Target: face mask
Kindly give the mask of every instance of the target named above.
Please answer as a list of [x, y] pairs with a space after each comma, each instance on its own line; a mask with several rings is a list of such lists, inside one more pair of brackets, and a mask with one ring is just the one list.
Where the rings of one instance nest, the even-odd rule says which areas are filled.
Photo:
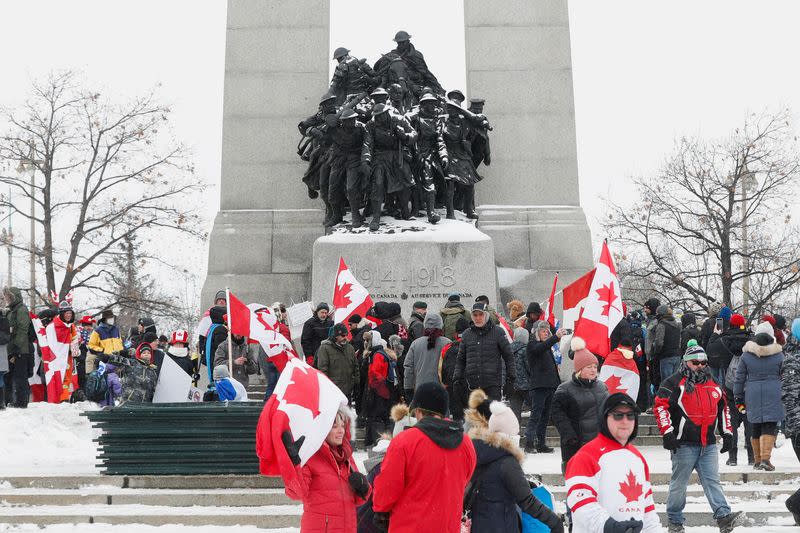
[[175, 356], [178, 357], [186, 357], [188, 354], [188, 347], [177, 347], [173, 346], [168, 349], [170, 354]]

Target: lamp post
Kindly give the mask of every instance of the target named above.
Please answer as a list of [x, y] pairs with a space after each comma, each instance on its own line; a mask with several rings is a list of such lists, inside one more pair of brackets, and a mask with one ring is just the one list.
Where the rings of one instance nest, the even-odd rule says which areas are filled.
[[34, 159], [34, 145], [29, 143], [29, 156], [20, 160], [17, 172], [24, 173], [26, 169], [30, 169], [30, 248], [30, 290], [29, 309], [33, 312], [35, 308], [36, 294], [36, 264], [35, 241], [35, 177], [36, 165], [43, 164], [42, 160]]

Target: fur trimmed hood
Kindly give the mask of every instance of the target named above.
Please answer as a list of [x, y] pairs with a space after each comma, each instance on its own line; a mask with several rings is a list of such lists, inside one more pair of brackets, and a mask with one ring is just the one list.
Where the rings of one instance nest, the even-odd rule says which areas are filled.
[[468, 436], [473, 440], [481, 440], [491, 447], [506, 451], [512, 456], [521, 464], [525, 461], [525, 452], [508, 437], [500, 433], [488, 431], [488, 428], [474, 426], [468, 431]]
[[488, 428], [488, 419], [490, 415], [489, 404], [490, 404], [487, 394], [481, 389], [475, 389], [470, 393], [468, 404], [469, 408], [464, 411], [465, 419], [471, 427]]
[[751, 340], [746, 342], [743, 348], [743, 352], [748, 352], [753, 354], [758, 357], [766, 357], [780, 353], [782, 349], [781, 345], [777, 343], [773, 343], [768, 345], [763, 346], [758, 344], [754, 341]]

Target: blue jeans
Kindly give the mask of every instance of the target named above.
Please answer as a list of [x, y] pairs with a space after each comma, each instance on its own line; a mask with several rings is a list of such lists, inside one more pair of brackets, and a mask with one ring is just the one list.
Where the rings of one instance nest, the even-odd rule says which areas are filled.
[[731, 511], [721, 487], [718, 466], [719, 454], [716, 444], [710, 444], [704, 447], [698, 444], [682, 444], [672, 455], [672, 477], [670, 482], [666, 508], [669, 521], [678, 524], [684, 524], [685, 520], [683, 512], [686, 502], [686, 491], [692, 471], [696, 470], [706, 497], [713, 511], [713, 517], [717, 519], [727, 516]]
[[550, 418], [552, 401], [555, 390], [550, 388], [538, 388], [530, 391], [530, 403], [531, 407], [530, 416], [526, 430], [526, 446], [545, 446], [546, 429]]
[[660, 360], [659, 365], [659, 369], [662, 383], [679, 370], [681, 360], [681, 356], [676, 356], [665, 358]]
[[264, 374], [267, 379], [267, 383], [264, 398], [264, 402], [268, 401], [268, 400], [273, 393], [276, 385], [280, 376], [280, 372], [278, 372], [277, 367], [272, 363], [266, 360], [265, 367], [262, 369]]

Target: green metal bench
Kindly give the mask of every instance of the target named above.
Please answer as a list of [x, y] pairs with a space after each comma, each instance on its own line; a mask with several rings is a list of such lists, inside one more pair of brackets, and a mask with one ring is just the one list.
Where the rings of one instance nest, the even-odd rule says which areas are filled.
[[101, 433], [98, 439], [98, 467], [106, 475], [135, 475], [160, 474], [189, 475], [212, 474], [259, 474], [259, 461], [255, 451], [255, 429], [264, 404], [260, 402], [138, 404], [128, 402], [117, 407], [83, 413]]

